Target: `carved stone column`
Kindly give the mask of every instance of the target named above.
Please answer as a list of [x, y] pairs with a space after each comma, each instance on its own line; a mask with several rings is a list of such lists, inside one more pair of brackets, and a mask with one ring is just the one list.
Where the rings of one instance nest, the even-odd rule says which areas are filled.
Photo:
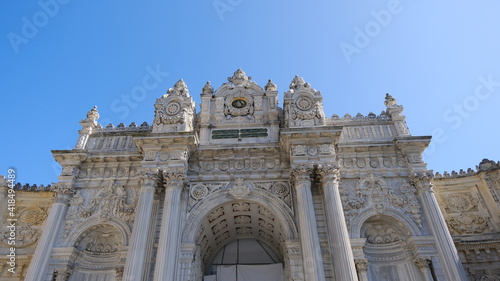
[[430, 259], [426, 258], [415, 258], [414, 261], [415, 263], [419, 268], [425, 281], [434, 281], [430, 267]]
[[310, 281], [321, 281], [325, 280], [324, 271], [319, 241], [318, 232], [314, 210], [311, 189], [311, 183], [310, 174], [312, 170], [311, 167], [307, 167], [305, 164], [296, 168], [292, 172], [292, 176], [297, 195], [297, 212], [299, 223], [299, 232], [301, 240], [302, 256], [303, 257], [304, 279]]
[[[357, 260], [356, 259], [355, 264], [358, 274], [359, 281], [368, 281], [368, 273], [367, 275], [368, 264], [367, 260]], [[342, 280], [341, 278], [340, 280]]]
[[352, 249], [346, 223], [339, 190], [339, 182], [340, 178], [338, 169], [330, 165], [318, 167], [318, 173], [320, 174], [323, 188], [324, 198], [325, 213], [328, 231], [328, 236], [331, 252], [333, 256], [334, 271], [337, 280], [343, 280], [347, 281], [354, 280], [358, 280], [357, 276]]
[[155, 189], [158, 179], [158, 175], [150, 173], [145, 173], [143, 176], [137, 208], [128, 252], [126, 262], [123, 273], [123, 281], [132, 281], [141, 280], [143, 277], [145, 268], [149, 263], [144, 259], [146, 258], [148, 237], [147, 232], [150, 228], [152, 213]]
[[427, 221], [429, 222], [429, 226], [436, 239], [436, 246], [441, 259], [441, 263], [445, 274], [448, 280], [468, 280], [459, 257], [451, 236], [449, 232], [445, 221], [440, 209], [433, 190], [433, 185], [429, 176], [424, 175], [422, 176], [412, 178], [412, 183], [416, 188], [421, 198]]
[[55, 196], [55, 200], [50, 209], [49, 214], [45, 223], [35, 251], [28, 270], [25, 280], [28, 281], [43, 281], [47, 279], [45, 273], [48, 267], [48, 264], [50, 260], [56, 237], [60, 231], [62, 225], [64, 225], [64, 220], [72, 194], [74, 193], [74, 189], [71, 183], [55, 183], [53, 189]]
[[164, 172], [164, 177], [166, 181], [165, 188], [165, 195], [160, 234], [160, 238], [157, 252], [154, 276], [154, 281], [176, 280], [176, 275], [177, 259], [179, 247], [180, 209], [180, 203], [184, 177], [183, 173]]

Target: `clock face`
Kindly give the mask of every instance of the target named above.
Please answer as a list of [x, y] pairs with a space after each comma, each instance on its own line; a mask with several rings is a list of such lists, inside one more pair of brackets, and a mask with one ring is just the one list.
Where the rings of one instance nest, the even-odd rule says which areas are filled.
[[236, 98], [232, 100], [231, 105], [232, 107], [240, 109], [246, 107], [247, 105], [247, 101], [243, 98]]

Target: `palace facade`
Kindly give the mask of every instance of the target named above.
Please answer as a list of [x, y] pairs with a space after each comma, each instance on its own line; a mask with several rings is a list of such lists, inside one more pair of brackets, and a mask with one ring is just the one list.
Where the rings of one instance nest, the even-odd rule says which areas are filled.
[[11, 259], [10, 230], [6, 228], [13, 218], [6, 207], [10, 194], [8, 178], [0, 177], [0, 193], [2, 226], [0, 240], [0, 280], [59, 281], [136, 281], [143, 280], [202, 281], [238, 281], [407, 280], [500, 280], [500, 163], [484, 159], [474, 170], [438, 174], [427, 169], [421, 155], [431, 141], [430, 136], [411, 136], [406, 124], [402, 106], [388, 93], [385, 98], [385, 110], [380, 114], [325, 117], [321, 93], [296, 75], [279, 107], [277, 86], [270, 80], [262, 89], [240, 69], [225, 84], [214, 90], [208, 81], [201, 91], [201, 111], [197, 113], [186, 84], [181, 79], [164, 95], [156, 100], [153, 123], [100, 126], [98, 108], [91, 109], [80, 123], [82, 127], [75, 149], [51, 151], [63, 169], [57, 183], [50, 186], [16, 185], [15, 240], [15, 264]]

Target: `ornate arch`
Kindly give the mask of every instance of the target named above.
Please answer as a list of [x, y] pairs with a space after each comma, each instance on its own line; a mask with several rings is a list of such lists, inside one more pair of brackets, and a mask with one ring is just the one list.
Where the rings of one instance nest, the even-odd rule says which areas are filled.
[[64, 243], [65, 246], [72, 247], [79, 243], [83, 237], [85, 233], [90, 232], [93, 227], [101, 225], [104, 226], [111, 226], [119, 231], [123, 239], [123, 246], [127, 246], [130, 240], [131, 232], [128, 225], [124, 221], [117, 219], [112, 219], [105, 222], [100, 221], [96, 219], [91, 219], [93, 220], [88, 220], [84, 222], [71, 232], [65, 240]]
[[[183, 231], [182, 240], [183, 243], [195, 243], [201, 223], [208, 213], [224, 203], [235, 201], [227, 192], [220, 191], [212, 194], [204, 199], [192, 209], [188, 215], [187, 222]], [[298, 232], [292, 215], [288, 207], [284, 202], [272, 195], [264, 191], [258, 190], [251, 190], [253, 191], [242, 200], [256, 203], [266, 207], [271, 210], [282, 226], [283, 230], [284, 239], [298, 239]]]
[[403, 227], [410, 232], [408, 236], [418, 236], [422, 235], [420, 228], [409, 218], [398, 210], [389, 207], [385, 209], [383, 214], [374, 209], [368, 209], [363, 211], [357, 216], [353, 220], [350, 228], [351, 238], [362, 238], [361, 229], [363, 225], [368, 219], [373, 218], [378, 216], [386, 218], [392, 222], [392, 224], [396, 225], [400, 224], [399, 228]]

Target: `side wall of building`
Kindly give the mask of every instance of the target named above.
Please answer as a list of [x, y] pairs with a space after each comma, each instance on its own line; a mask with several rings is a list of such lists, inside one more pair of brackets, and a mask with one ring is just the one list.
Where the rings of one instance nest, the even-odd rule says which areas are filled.
[[436, 195], [447, 224], [456, 246], [461, 260], [468, 275], [471, 280], [500, 280], [500, 274], [500, 163], [485, 159], [478, 165], [476, 171], [472, 170], [440, 174], [436, 174], [434, 182]]

